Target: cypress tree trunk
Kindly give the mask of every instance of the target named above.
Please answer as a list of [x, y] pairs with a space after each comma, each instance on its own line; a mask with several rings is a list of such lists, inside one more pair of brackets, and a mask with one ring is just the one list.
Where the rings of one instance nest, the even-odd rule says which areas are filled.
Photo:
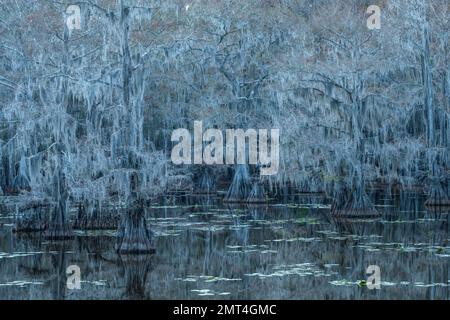
[[130, 178], [130, 189], [131, 193], [128, 201], [128, 208], [126, 212], [122, 217], [122, 220], [118, 229], [117, 238], [117, 243], [116, 248], [119, 254], [147, 254], [152, 253], [155, 251], [152, 245], [152, 237], [151, 233], [148, 229], [146, 224], [144, 206], [144, 201], [138, 197], [139, 191], [139, 182], [138, 175], [135, 171]]
[[6, 184], [6, 176], [4, 171], [3, 156], [3, 151], [2, 153], [3, 147], [3, 143], [1, 139], [0, 140], [0, 196], [2, 196], [4, 195], [3, 188]]
[[63, 240], [73, 238], [73, 232], [69, 222], [68, 202], [69, 194], [68, 186], [64, 169], [63, 153], [69, 149], [63, 144], [65, 132], [64, 133], [63, 115], [67, 112], [67, 108], [69, 104], [69, 90], [68, 86], [69, 62], [69, 42], [70, 32], [66, 24], [64, 24], [63, 43], [63, 57], [62, 66], [64, 75], [61, 86], [62, 92], [60, 104], [60, 111], [56, 118], [56, 129], [55, 133], [56, 147], [56, 168], [53, 177], [53, 186], [52, 195], [55, 202], [54, 208], [51, 216], [48, 228], [45, 233], [46, 238], [54, 240]]
[[426, 114], [427, 122], [427, 143], [429, 148], [435, 147], [435, 143], [436, 139], [435, 134], [435, 127], [434, 123], [435, 119], [435, 113], [433, 103], [433, 89], [431, 68], [430, 55], [430, 37], [428, 29], [428, 25], [425, 25], [423, 32], [423, 45], [422, 68], [423, 83], [424, 97], [424, 103]]
[[199, 194], [210, 194], [215, 192], [216, 188], [215, 180], [213, 175], [210, 169], [208, 168], [204, 168], [201, 175], [199, 179], [195, 185], [195, 188], [194, 193]]
[[261, 182], [257, 180], [253, 182], [253, 185], [248, 197], [247, 202], [252, 203], [265, 203], [266, 199], [264, 190], [262, 182]]
[[125, 0], [120, 0], [121, 11], [120, 22], [122, 29], [122, 37], [121, 41], [122, 47], [122, 74], [123, 96], [123, 101], [125, 108], [127, 123], [127, 130], [128, 136], [124, 140], [129, 142], [128, 143], [130, 147], [134, 146], [132, 136], [132, 129], [133, 125], [132, 120], [132, 111], [130, 97], [131, 99], [131, 89], [130, 85], [132, 73], [131, 68], [131, 56], [129, 46], [129, 8], [124, 5]]
[[251, 184], [249, 172], [247, 163], [242, 165], [237, 165], [233, 179], [231, 184], [225, 197], [223, 201], [226, 202], [246, 202], [251, 190]]
[[[345, 182], [343, 181], [339, 182], [334, 191], [335, 194], [331, 210], [331, 214], [338, 217], [352, 218], [353, 217], [357, 218], [362, 217], [376, 217], [380, 215], [373, 205], [365, 190], [364, 180], [361, 173], [356, 170], [353, 173], [352, 182]], [[344, 168], [340, 168], [341, 173], [345, 174]]]
[[353, 69], [355, 71], [352, 77], [353, 85], [351, 119], [351, 136], [356, 155], [356, 159], [355, 163], [347, 163], [349, 170], [344, 170], [340, 168], [343, 177], [347, 176], [351, 172], [351, 176], [341, 182], [346, 185], [341, 186], [340, 190], [336, 190], [341, 194], [337, 194], [333, 203], [331, 213], [341, 217], [365, 217], [380, 216], [379, 212], [375, 209], [365, 190], [364, 165], [365, 147], [362, 124], [362, 104], [363, 80], [362, 82], [360, 71], [357, 71], [359, 54], [356, 50], [352, 53]]
[[[427, 155], [429, 176], [428, 179], [428, 197], [426, 203], [427, 206], [450, 206], [450, 201], [447, 192], [447, 186], [446, 175], [442, 172], [441, 165], [442, 152], [446, 152], [441, 148], [437, 148], [436, 141], [435, 116], [435, 110], [433, 102], [433, 89], [431, 63], [430, 52], [430, 44], [431, 40], [428, 28], [428, 22], [426, 22], [423, 29], [423, 44], [422, 67], [424, 98], [424, 104], [426, 113], [427, 133]], [[443, 141], [443, 136], [441, 136], [441, 144]]]
[[247, 201], [249, 203], [264, 203], [266, 202], [266, 198], [264, 190], [264, 185], [260, 177], [260, 167], [261, 166], [257, 165], [252, 177], [252, 187], [249, 194]]
[[145, 254], [154, 253], [155, 251], [152, 245], [151, 234], [147, 227], [144, 214], [144, 209], [142, 203], [139, 205], [136, 204], [133, 208], [128, 209], [124, 216], [118, 231], [117, 251], [121, 254]]

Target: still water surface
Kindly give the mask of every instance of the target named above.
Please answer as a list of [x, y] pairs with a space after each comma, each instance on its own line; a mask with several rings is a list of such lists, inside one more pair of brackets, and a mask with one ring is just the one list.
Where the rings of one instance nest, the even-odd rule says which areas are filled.
[[[16, 235], [11, 232], [12, 215], [3, 211], [0, 220], [0, 299], [450, 299], [450, 278], [449, 211], [429, 211], [423, 205], [423, 199], [415, 194], [405, 194], [401, 196], [378, 196], [373, 198], [383, 216], [378, 219], [340, 221], [330, 218], [329, 205], [318, 195], [293, 195], [281, 202], [273, 202], [266, 206], [232, 207], [224, 205], [216, 198], [195, 197], [183, 198], [169, 198], [146, 209], [147, 222], [154, 233], [155, 254], [140, 256], [118, 256], [114, 250], [115, 231], [76, 231], [76, 239], [66, 242], [48, 242], [39, 234]], [[381, 272], [381, 290], [369, 290], [362, 280], [368, 279], [365, 271], [369, 265], [379, 265]], [[66, 286], [66, 267], [77, 264], [81, 270], [81, 290], [69, 290]]]

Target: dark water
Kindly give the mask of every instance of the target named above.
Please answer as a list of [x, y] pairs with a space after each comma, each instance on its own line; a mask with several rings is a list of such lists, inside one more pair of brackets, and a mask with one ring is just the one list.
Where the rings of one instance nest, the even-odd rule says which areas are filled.
[[[0, 299], [287, 299], [450, 299], [450, 280], [449, 213], [428, 211], [423, 205], [423, 199], [414, 195], [404, 195], [400, 197], [378, 196], [375, 200], [378, 210], [384, 214], [380, 219], [350, 221], [336, 221], [330, 217], [329, 208], [319, 196], [294, 195], [282, 203], [273, 203], [268, 206], [231, 208], [223, 205], [217, 199], [191, 198], [186, 201], [170, 199], [164, 204], [155, 204], [146, 210], [148, 222], [155, 234], [154, 242], [156, 253], [149, 256], [118, 256], [114, 250], [114, 231], [76, 232], [76, 239], [68, 242], [51, 242], [44, 240], [40, 234], [18, 236], [11, 233], [11, 216], [4, 212], [0, 219], [0, 289]], [[379, 265], [381, 272], [381, 290], [369, 290], [361, 280], [367, 279], [366, 268], [370, 265]], [[66, 286], [66, 267], [77, 264], [81, 270], [81, 290], [69, 290]]]

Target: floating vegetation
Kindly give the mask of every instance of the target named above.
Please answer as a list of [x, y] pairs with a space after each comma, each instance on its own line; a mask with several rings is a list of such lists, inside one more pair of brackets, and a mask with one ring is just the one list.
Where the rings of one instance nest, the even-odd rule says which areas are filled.
[[337, 286], [352, 286], [359, 285], [359, 282], [357, 281], [351, 281], [343, 279], [341, 280], [335, 280], [328, 282], [331, 284]]
[[203, 275], [197, 276], [191, 275], [185, 278], [175, 278], [174, 280], [178, 281], [189, 282], [196, 282], [201, 281], [207, 283], [221, 282], [242, 281], [242, 279], [238, 278], [229, 278], [214, 276], [207, 275]]
[[271, 249], [267, 249], [270, 247], [266, 245], [249, 245], [247, 246], [228, 246], [226, 247], [233, 250], [228, 250], [227, 253], [240, 253], [238, 254], [245, 253], [252, 253], [271, 254], [279, 252]]
[[248, 253], [261, 252], [260, 250], [256, 249], [246, 249], [242, 250], [232, 250], [227, 252], [230, 253], [240, 253], [238, 254]]
[[222, 296], [229, 295], [232, 293], [228, 292], [217, 292], [213, 291], [210, 289], [193, 289], [190, 291], [197, 293], [199, 297], [200, 296], [209, 296], [220, 295]]
[[320, 223], [317, 218], [307, 217], [301, 217], [303, 218], [298, 218], [292, 221], [295, 223], [304, 224], [320, 224]]
[[447, 249], [446, 247], [436, 246], [425, 244], [426, 243], [407, 244], [395, 242], [394, 243], [372, 242], [371, 243], [361, 244], [355, 245], [354, 247], [362, 248], [368, 251], [387, 251], [410, 252], [418, 252], [418, 251], [430, 253], [436, 253], [436, 255], [441, 255], [445, 256], [445, 253]]
[[202, 226], [206, 226], [207, 224], [203, 222], [174, 222], [166, 221], [168, 222], [158, 223], [157, 224], [158, 226], [165, 227], [175, 227], [184, 228]]
[[[148, 208], [155, 209], [172, 209], [181, 208], [180, 206], [172, 205], [153, 205]], [[191, 207], [190, 205], [189, 207]]]
[[278, 252], [279, 251], [273, 250], [263, 250], [262, 249], [261, 254], [274, 254]]
[[43, 282], [35, 281], [17, 280], [15, 281], [13, 281], [4, 283], [0, 283], [0, 287], [13, 287], [15, 286], [23, 288], [24, 287], [34, 285], [42, 285], [45, 283]]
[[242, 281], [242, 279], [222, 278], [224, 277], [212, 277], [207, 279], [206, 278], [205, 282], [211, 282], [228, 281]]
[[347, 240], [351, 238], [350, 236], [331, 236], [333, 237], [328, 237], [328, 239], [341, 241], [343, 240]]
[[[328, 282], [331, 284], [335, 286], [345, 286], [350, 287], [355, 286], [363, 288], [368, 286], [367, 280], [360, 280], [354, 281], [343, 279], [339, 279], [341, 280], [335, 280]], [[382, 286], [394, 286], [397, 284], [396, 283], [384, 281], [383, 281], [379, 284]]]
[[1, 225], [0, 226], [1, 227], [13, 227], [16, 225], [12, 223], [5, 223]]
[[226, 247], [230, 249], [240, 249], [257, 248], [269, 248], [269, 246], [267, 245], [249, 245], [245, 246], [235, 245], [227, 245]]
[[[121, 275], [121, 268], [134, 268], [136, 262], [118, 262], [113, 240], [117, 235], [115, 230], [74, 230], [75, 239], [60, 248], [53, 240], [42, 241], [39, 233], [16, 235], [8, 228], [0, 228], [0, 260], [10, 278], [4, 278], [0, 287], [0, 293], [7, 292], [6, 287], [25, 287], [40, 283], [60, 268], [58, 263], [77, 264], [84, 269], [87, 264], [90, 271], [88, 280], [83, 277], [81, 283], [98, 296], [111, 295], [112, 288], [129, 288], [123, 295], [128, 296], [134, 287], [129, 284], [124, 287], [124, 281], [137, 281], [141, 284], [138, 292], [151, 292], [153, 298], [163, 298], [170, 294], [178, 298], [238, 297], [237, 293], [248, 287], [267, 285], [294, 298], [308, 298], [307, 292], [300, 290], [307, 284], [315, 288], [309, 291], [313, 298], [323, 298], [325, 293], [332, 296], [344, 288], [351, 291], [356, 298], [365, 298], [368, 284], [363, 275], [367, 266], [372, 263], [379, 265], [382, 271], [382, 286], [397, 288], [378, 292], [382, 298], [401, 298], [406, 291], [413, 297], [425, 298], [428, 287], [448, 289], [447, 277], [439, 272], [441, 267], [448, 263], [450, 254], [448, 234], [441, 224], [442, 216], [432, 219], [426, 213], [406, 212], [393, 218], [375, 221], [369, 219], [340, 223], [328, 219], [327, 212], [312, 214], [308, 205], [270, 207], [254, 212], [245, 207], [240, 208], [216, 207], [197, 205], [185, 206], [181, 204], [167, 209], [145, 211], [145, 221], [155, 240], [155, 247], [161, 248], [154, 257], [148, 256], [151, 271], [147, 273], [147, 284], [136, 274], [128, 280]], [[249, 297], [256, 298], [267, 297], [265, 292], [252, 291]], [[3, 226], [14, 220], [2, 215]], [[176, 294], [166, 283], [176, 283], [177, 289]], [[404, 274], [414, 274], [414, 278], [405, 278]], [[414, 227], [414, 235], [407, 232]], [[11, 281], [17, 279], [27, 279], [28, 281]], [[15, 242], [10, 244], [11, 234]]]
[[433, 287], [449, 287], [450, 285], [447, 283], [434, 283], [426, 284], [422, 282], [415, 282], [414, 285], [416, 287], [422, 287], [426, 288]]
[[335, 231], [331, 230], [316, 230], [318, 231], [314, 231], [319, 234], [330, 235], [338, 235], [339, 233]]
[[211, 296], [215, 295], [215, 293], [209, 289], [193, 289], [190, 291], [198, 293], [199, 296]]
[[154, 236], [157, 237], [173, 237], [178, 236], [180, 235], [182, 231], [180, 230], [171, 230], [163, 231], [155, 230], [153, 233]]
[[[220, 212], [227, 212], [231, 211], [227, 208], [214, 208], [209, 211]], [[240, 211], [237, 209], [235, 209], [235, 211]]]
[[320, 238], [314, 237], [307, 238], [303, 237], [297, 237], [293, 238], [287, 238], [279, 239], [267, 240], [265, 241], [276, 242], [298, 242], [296, 241], [305, 242], [322, 241]]
[[107, 282], [107, 280], [96, 280], [92, 281], [88, 280], [81, 280], [80, 283], [85, 284], [90, 284], [96, 286], [106, 286]]
[[190, 230], [194, 230], [199, 231], [212, 232], [217, 232], [225, 230], [225, 227], [219, 226], [211, 226], [207, 225], [209, 226], [199, 227], [195, 227]]
[[265, 274], [257, 272], [255, 273], [245, 274], [245, 276], [253, 277], [257, 277], [263, 279], [277, 277], [291, 276], [294, 275], [303, 277], [308, 276], [312, 276], [316, 277], [325, 276], [327, 277], [332, 275], [334, 273], [328, 273], [323, 270], [317, 266], [313, 263], [301, 263], [299, 264], [281, 265], [277, 265], [273, 267], [274, 272], [269, 274]]
[[196, 213], [191, 213], [190, 212], [189, 217], [202, 216], [209, 216], [217, 214], [213, 212], [194, 212]]
[[380, 223], [385, 224], [411, 224], [416, 223], [416, 220], [392, 220], [390, 221], [386, 220], [383, 220], [379, 221]]
[[358, 280], [357, 282], [358, 286], [363, 287], [367, 286], [367, 281], [365, 280]]
[[182, 220], [186, 220], [186, 218], [182, 217], [157, 217], [153, 219], [150, 220], [163, 221], [173, 221]]
[[0, 252], [0, 259], [17, 258], [31, 256], [42, 254], [45, 252], [18, 252], [10, 253]]
[[84, 237], [95, 237], [104, 236], [111, 237], [115, 237], [117, 233], [116, 231], [108, 230], [74, 230], [74, 232], [73, 232], [75, 236]]
[[271, 205], [274, 206], [285, 206], [288, 208], [307, 209], [307, 210], [312, 209], [331, 209], [331, 205], [320, 204], [316, 203], [312, 204], [294, 204], [290, 203], [292, 204], [281, 205], [283, 204], [275, 205]]

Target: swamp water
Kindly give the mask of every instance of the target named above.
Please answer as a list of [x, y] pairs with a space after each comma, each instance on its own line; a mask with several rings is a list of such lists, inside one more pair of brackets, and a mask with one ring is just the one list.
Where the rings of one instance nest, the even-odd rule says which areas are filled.
[[[115, 231], [75, 231], [75, 239], [64, 242], [53, 242], [45, 240], [40, 233], [16, 235], [12, 231], [13, 216], [3, 211], [0, 217], [0, 299], [450, 299], [450, 241], [449, 210], [431, 211], [425, 208], [421, 197], [411, 194], [398, 197], [374, 196], [376, 207], [382, 214], [382, 218], [339, 221], [330, 216], [330, 208], [319, 195], [293, 195], [281, 202], [275, 202], [265, 206], [226, 206], [216, 197], [172, 197], [146, 208], [147, 223], [154, 234], [153, 240], [156, 253], [152, 255], [120, 256], [114, 251]], [[379, 265], [381, 272], [381, 290], [369, 290], [363, 281], [367, 279], [366, 270], [369, 265]], [[81, 271], [81, 289], [67, 289], [66, 267], [77, 264]]]

